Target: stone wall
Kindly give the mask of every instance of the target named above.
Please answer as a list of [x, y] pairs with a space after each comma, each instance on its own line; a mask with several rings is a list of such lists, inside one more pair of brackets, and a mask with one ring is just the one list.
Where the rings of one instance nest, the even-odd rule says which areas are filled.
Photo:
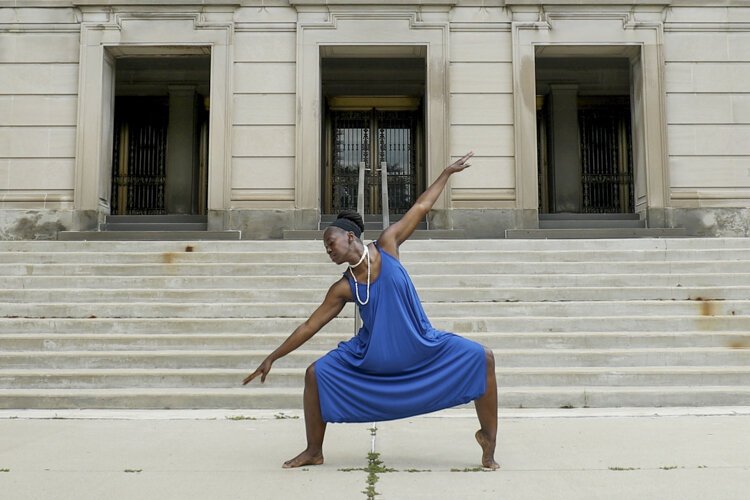
[[[223, 137], [213, 138], [209, 206], [212, 228], [242, 229], [245, 238], [276, 238], [286, 229], [316, 227], [319, 215], [321, 104], [309, 57], [318, 45], [421, 44], [427, 48], [428, 182], [452, 159], [471, 149], [477, 153], [472, 168], [453, 179], [430, 221], [432, 228], [464, 228], [470, 236], [500, 236], [504, 228], [536, 226], [535, 130], [519, 118], [531, 112], [519, 95], [519, 72], [533, 62], [518, 56], [518, 26], [549, 42], [562, 26], [593, 45], [639, 44], [638, 33], [654, 33], [654, 57], [661, 65], [638, 82], [657, 102], [636, 112], [647, 117], [643, 131], [641, 188], [641, 212], [654, 225], [683, 226], [700, 235], [750, 235], [750, 175], [750, 8], [742, 1], [569, 2], [435, 0], [429, 3], [392, 0], [372, 6], [358, 2], [299, 0], [190, 0], [183, 2], [167, 0], [0, 0], [0, 239], [54, 238], [58, 229], [96, 228], [107, 209], [107, 144], [94, 133], [107, 128], [91, 122], [91, 109], [107, 109], [105, 103], [92, 108], [91, 83], [102, 77], [78, 65], [94, 42], [127, 48], [170, 39], [168, 34], [215, 29], [217, 38], [227, 26], [225, 68], [212, 70], [212, 84], [228, 94], [220, 124], [211, 124]], [[105, 35], [93, 42], [81, 35], [101, 26]], [[128, 32], [128, 16], [150, 21]], [[166, 31], [161, 38], [148, 35], [154, 25]], [[607, 39], [608, 25], [624, 33]], [[183, 43], [214, 43], [212, 37]], [[227, 81], [216, 82], [216, 74], [224, 75]]]

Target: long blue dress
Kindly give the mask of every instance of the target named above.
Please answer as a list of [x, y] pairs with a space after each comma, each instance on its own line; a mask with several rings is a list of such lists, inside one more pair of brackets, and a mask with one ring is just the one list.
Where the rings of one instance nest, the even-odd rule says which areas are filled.
[[[436, 330], [429, 322], [409, 275], [398, 259], [379, 248], [381, 259], [381, 270], [376, 280], [371, 282], [369, 302], [363, 306], [358, 304], [364, 325], [356, 335], [316, 361], [315, 367], [322, 417], [325, 422], [367, 422], [392, 420], [431, 412], [469, 402], [483, 395], [486, 389], [486, 361], [484, 348], [479, 344], [451, 333]], [[359, 295], [364, 301], [367, 293], [365, 284], [357, 283], [348, 275], [353, 297], [356, 297], [354, 286], [359, 286]]]

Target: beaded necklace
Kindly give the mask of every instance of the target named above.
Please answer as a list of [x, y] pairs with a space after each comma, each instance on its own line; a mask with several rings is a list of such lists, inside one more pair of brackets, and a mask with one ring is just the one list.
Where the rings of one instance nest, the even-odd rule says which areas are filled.
[[[354, 281], [355, 285], [355, 290], [357, 302], [361, 305], [365, 305], [369, 302], [370, 294], [371, 265], [369, 254], [369, 249], [365, 244], [363, 254], [359, 261], [354, 265], [349, 265], [349, 271]], [[361, 264], [365, 257], [367, 257], [367, 279], [366, 298], [363, 302], [359, 295], [358, 286], [356, 278], [352, 269]]]

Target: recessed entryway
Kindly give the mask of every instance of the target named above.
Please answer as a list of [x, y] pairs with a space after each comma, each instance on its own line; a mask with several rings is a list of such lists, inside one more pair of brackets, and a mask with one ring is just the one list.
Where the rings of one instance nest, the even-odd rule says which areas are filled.
[[325, 48], [321, 56], [321, 84], [325, 108], [323, 115], [321, 210], [322, 214], [335, 214], [344, 209], [357, 210], [358, 183], [360, 164], [365, 166], [364, 214], [369, 215], [381, 215], [383, 211], [382, 164], [386, 163], [389, 213], [396, 217], [408, 210], [424, 188], [425, 168], [424, 100], [426, 71], [424, 47], [362, 47], [360, 57], [356, 57], [359, 48]]
[[131, 56], [115, 58], [115, 98], [112, 166], [111, 215], [206, 215], [208, 174], [208, 148], [210, 73], [211, 55], [200, 53], [206, 49], [196, 48], [197, 54]]

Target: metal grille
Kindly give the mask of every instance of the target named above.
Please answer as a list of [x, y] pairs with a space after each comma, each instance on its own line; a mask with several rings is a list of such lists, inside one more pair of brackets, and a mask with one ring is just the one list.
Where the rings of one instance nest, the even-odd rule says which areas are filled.
[[416, 149], [418, 113], [411, 111], [333, 111], [331, 115], [333, 142], [333, 167], [331, 188], [331, 210], [334, 214], [343, 209], [356, 210], [359, 162], [364, 162], [367, 169], [365, 179], [365, 214], [380, 214], [382, 210], [380, 197], [381, 183], [378, 167], [383, 160], [388, 164], [388, 186], [390, 211], [395, 214], [404, 214], [415, 201], [417, 193], [417, 153]]
[[579, 125], [582, 175], [583, 213], [633, 213], [633, 174], [630, 120], [629, 109], [619, 107], [605, 108], [579, 109]]
[[166, 213], [164, 192], [165, 188], [168, 109], [163, 99], [120, 99], [116, 103], [116, 111], [113, 156], [112, 197], [112, 215], [157, 215]]
[[[359, 163], [363, 161], [368, 169], [370, 165], [370, 112], [348, 111], [334, 113], [332, 118], [334, 143], [333, 154], [333, 176], [331, 185], [332, 193], [332, 208], [334, 213], [347, 209], [356, 211]], [[371, 200], [366, 195], [365, 200], [365, 213], [371, 213]], [[370, 183], [366, 177], [366, 186]]]
[[377, 113], [376, 121], [378, 128], [378, 164], [383, 161], [387, 162], [388, 178], [388, 201], [391, 212], [398, 214], [403, 214], [411, 207], [415, 200], [417, 179], [416, 164], [416, 149], [415, 145], [416, 133], [416, 112], [387, 112], [381, 111]]

